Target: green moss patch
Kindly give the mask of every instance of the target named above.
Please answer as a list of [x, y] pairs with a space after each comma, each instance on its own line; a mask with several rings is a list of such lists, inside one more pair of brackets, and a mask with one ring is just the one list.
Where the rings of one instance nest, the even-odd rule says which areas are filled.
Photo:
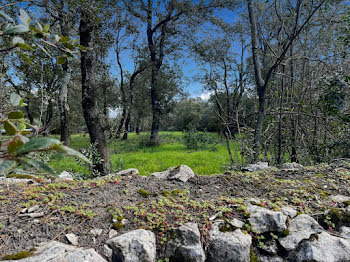
[[22, 251], [14, 254], [10, 254], [6, 255], [1, 258], [1, 261], [10, 260], [18, 260], [29, 257], [33, 255], [34, 251]]
[[147, 197], [146, 198], [150, 196], [152, 194], [150, 192], [144, 189], [139, 189], [138, 193], [139, 191], [139, 195], [140, 193], [143, 197]]

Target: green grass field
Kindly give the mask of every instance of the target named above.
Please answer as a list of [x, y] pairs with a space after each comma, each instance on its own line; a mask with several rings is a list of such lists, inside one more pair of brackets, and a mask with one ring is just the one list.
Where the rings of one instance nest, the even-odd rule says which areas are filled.
[[[158, 171], [162, 171], [172, 166], [183, 164], [190, 166], [195, 172], [201, 175], [208, 175], [220, 173], [226, 170], [225, 165], [229, 164], [229, 158], [225, 144], [219, 143], [214, 147], [196, 151], [187, 149], [183, 142], [184, 133], [180, 132], [160, 132], [160, 139], [161, 142], [159, 146], [151, 147], [146, 146], [150, 134], [144, 133], [138, 136], [134, 133], [130, 134], [127, 141], [122, 140], [109, 142], [108, 146], [110, 154], [110, 159], [113, 171], [120, 169], [137, 168], [142, 175], [149, 175], [154, 172]], [[74, 159], [60, 154], [53, 154], [49, 163], [57, 172], [66, 171], [72, 171], [78, 173], [86, 174], [90, 172], [88, 168], [81, 165]], [[89, 139], [88, 135], [72, 135], [71, 140], [71, 147], [75, 149], [80, 150], [89, 148]], [[210, 134], [213, 138], [213, 140], [218, 142], [220, 139], [217, 134]], [[238, 145], [232, 142], [232, 148], [237, 149]]]

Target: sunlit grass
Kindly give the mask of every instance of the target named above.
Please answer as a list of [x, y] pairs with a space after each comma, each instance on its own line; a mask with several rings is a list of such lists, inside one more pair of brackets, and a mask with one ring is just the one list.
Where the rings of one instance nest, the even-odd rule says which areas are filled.
[[[107, 144], [110, 152], [110, 159], [112, 166], [112, 170], [132, 168], [137, 168], [142, 175], [149, 175], [154, 172], [162, 171], [172, 166], [177, 166], [183, 164], [190, 166], [195, 172], [201, 175], [208, 175], [220, 173], [226, 170], [229, 162], [229, 157], [226, 147], [224, 143], [219, 143], [215, 146], [202, 150], [196, 151], [187, 149], [183, 142], [183, 132], [160, 132], [160, 145], [153, 147], [147, 147], [146, 144], [150, 135], [143, 133], [141, 135], [129, 134], [128, 140], [111, 141]], [[56, 153], [51, 159], [50, 164], [56, 171], [60, 172], [66, 170], [85, 174], [89, 172], [88, 168], [81, 165], [73, 159]], [[90, 143], [88, 135], [72, 135], [71, 140], [71, 147], [78, 150], [87, 149]], [[232, 146], [233, 150], [238, 150], [238, 145], [232, 141]], [[220, 137], [216, 134], [209, 134], [216, 138], [215, 140], [220, 141]]]

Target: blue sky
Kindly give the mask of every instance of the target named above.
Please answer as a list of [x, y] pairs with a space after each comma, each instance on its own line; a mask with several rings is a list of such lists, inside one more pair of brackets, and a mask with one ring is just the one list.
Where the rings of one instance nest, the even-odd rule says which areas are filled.
[[[195, 80], [195, 76], [199, 74], [201, 69], [200, 66], [191, 55], [185, 55], [180, 59], [175, 60], [171, 60], [170, 63], [176, 64], [181, 67], [184, 75], [184, 91], [188, 93], [192, 97], [201, 97], [207, 100], [208, 96], [208, 92], [204, 90], [202, 84]], [[119, 79], [119, 70], [117, 65], [115, 52], [114, 47], [110, 51], [107, 60], [111, 67], [111, 73]], [[122, 63], [126, 70], [133, 71], [134, 64], [130, 58], [130, 52], [124, 51], [121, 55], [121, 59]], [[230, 11], [226, 10], [225, 12], [217, 12], [217, 17], [222, 18], [225, 22], [232, 23], [236, 20], [238, 16], [234, 13]], [[210, 25], [206, 24], [206, 28], [208, 29], [207, 33], [209, 37], [216, 37], [216, 33], [212, 30]], [[234, 51], [240, 52], [240, 46], [237, 42], [237, 46], [233, 46]]]

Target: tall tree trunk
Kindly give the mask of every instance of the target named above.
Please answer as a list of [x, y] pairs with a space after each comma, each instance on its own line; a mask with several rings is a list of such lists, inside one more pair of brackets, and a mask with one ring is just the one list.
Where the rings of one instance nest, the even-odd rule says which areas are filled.
[[29, 120], [31, 125], [34, 125], [34, 118], [30, 109], [30, 98], [29, 98], [27, 99], [26, 100], [26, 105], [25, 107], [27, 114]]
[[[67, 146], [71, 145], [70, 144], [69, 119], [68, 91], [68, 86], [71, 79], [71, 74], [69, 66], [67, 60], [62, 66], [63, 74], [60, 85], [59, 92], [59, 99], [60, 121], [60, 140]], [[67, 18], [65, 17], [64, 10], [64, 1], [61, 1], [60, 11], [58, 15], [59, 19], [59, 24], [61, 29], [61, 33], [64, 37], [69, 35], [69, 30]]]
[[136, 122], [136, 124], [135, 131], [137, 135], [139, 135], [141, 130], [141, 119], [139, 115]]
[[152, 115], [153, 115], [152, 120], [152, 124], [150, 142], [151, 144], [155, 144], [158, 137], [160, 122], [161, 111], [160, 104], [158, 96], [158, 85], [157, 81], [159, 72], [158, 69], [152, 69], [151, 86], [151, 95]]
[[[293, 114], [292, 117], [291, 122], [292, 126], [291, 131], [291, 162], [298, 162], [297, 151], [297, 138], [298, 120], [297, 122], [298, 117]], [[291, 45], [290, 50], [290, 88], [292, 96], [291, 98], [291, 102], [293, 105], [294, 101], [294, 76], [294, 72], [293, 49], [293, 45]]]
[[282, 158], [282, 139], [283, 141], [282, 134], [282, 127], [283, 109], [283, 104], [284, 86], [284, 80], [285, 66], [283, 63], [282, 67], [281, 84], [280, 104], [279, 109], [279, 113], [278, 132], [278, 151], [277, 160], [277, 164], [281, 164]]
[[71, 77], [71, 75], [67, 61], [66, 63], [62, 65], [63, 73], [64, 71], [59, 91], [59, 98], [60, 120], [60, 125], [61, 132], [60, 140], [67, 146], [71, 145], [70, 144], [70, 140], [69, 123], [69, 115], [68, 94], [68, 85], [70, 81]]
[[101, 114], [100, 114], [97, 102], [97, 88], [95, 84], [95, 66], [94, 62], [95, 60], [93, 48], [93, 32], [94, 28], [90, 13], [83, 10], [81, 14], [81, 18], [79, 30], [80, 36], [80, 44], [91, 49], [89, 51], [81, 53], [81, 63], [82, 85], [82, 105], [84, 113], [84, 117], [86, 122], [90, 137], [91, 144], [95, 144], [102, 161], [95, 161], [93, 169], [101, 174], [106, 174], [108, 170], [109, 159], [108, 158], [108, 153], [105, 136], [101, 122]]
[[126, 93], [124, 85], [124, 77], [123, 68], [120, 61], [120, 56], [119, 47], [117, 47], [116, 55], [117, 57], [117, 62], [119, 67], [120, 73], [120, 86], [122, 98], [122, 105], [123, 109], [122, 110], [122, 115], [116, 134], [116, 138], [119, 139], [122, 132], [125, 127], [125, 125], [127, 117], [127, 108], [126, 97]]
[[129, 128], [131, 119], [131, 115], [130, 111], [128, 111], [125, 123], [124, 133], [122, 138], [123, 140], [127, 140], [128, 136]]
[[122, 116], [120, 120], [116, 134], [116, 138], [119, 139], [121, 134], [122, 133], [124, 128], [125, 128], [125, 125], [127, 117], [127, 111], [125, 106], [123, 104], [122, 115]]
[[52, 123], [53, 117], [53, 102], [51, 98], [49, 98], [46, 112], [45, 117], [45, 121], [42, 129], [42, 133], [45, 137], [46, 136], [49, 134], [50, 130], [49, 130]]
[[146, 66], [144, 65], [140, 65], [137, 70], [134, 71], [130, 78], [129, 87], [130, 95], [129, 100], [129, 104], [126, 118], [125, 127], [124, 131], [123, 140], [126, 140], [128, 136], [129, 128], [131, 122], [132, 110], [133, 110], [134, 96], [135, 83], [136, 77], [146, 69]]

